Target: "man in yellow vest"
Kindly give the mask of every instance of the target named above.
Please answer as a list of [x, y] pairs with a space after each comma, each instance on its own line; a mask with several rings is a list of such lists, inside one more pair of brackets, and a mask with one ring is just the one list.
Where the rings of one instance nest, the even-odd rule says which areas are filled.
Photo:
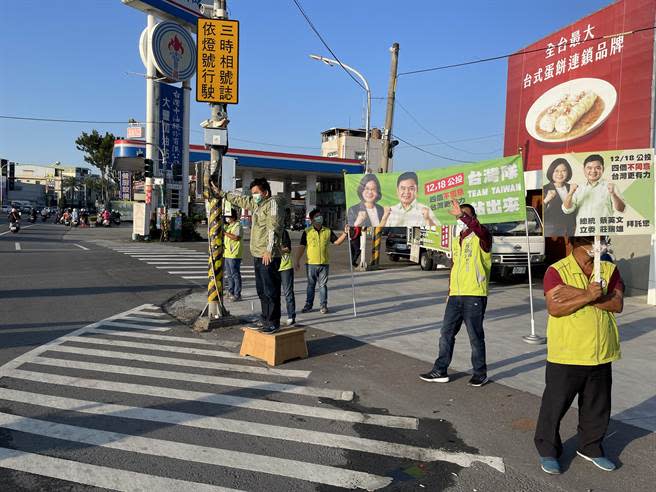
[[338, 238], [330, 228], [323, 226], [323, 218], [318, 209], [313, 209], [309, 215], [312, 225], [305, 230], [301, 238], [299, 252], [296, 262], [296, 269], [300, 268], [300, 261], [307, 248], [307, 288], [306, 303], [301, 312], [305, 313], [312, 310], [317, 281], [319, 285], [320, 313], [328, 314], [327, 302], [328, 292], [327, 286], [329, 269], [329, 244], [341, 245], [347, 237], [348, 231], [348, 225], [345, 226], [345, 230]]
[[287, 325], [290, 326], [295, 324], [296, 309], [295, 305], [294, 282], [294, 268], [293, 263], [291, 239], [287, 230], [283, 228], [281, 243], [281, 253], [282, 251], [280, 266], [279, 270], [281, 279], [281, 286], [282, 294], [285, 298], [286, 302], [287, 318]]
[[238, 218], [236, 209], [232, 208], [230, 215], [226, 217], [226, 226], [224, 232], [224, 275], [226, 282], [226, 286], [228, 293], [227, 299], [234, 301], [241, 301], [241, 296], [242, 282], [240, 269], [242, 258], [242, 238], [241, 225]]
[[570, 255], [550, 266], [544, 274], [544, 288], [548, 312], [546, 382], [534, 439], [540, 458], [542, 470], [553, 475], [561, 473], [559, 459], [563, 447], [559, 433], [560, 421], [578, 395], [579, 418], [577, 454], [605, 471], [615, 470], [615, 464], [603, 455], [602, 441], [609, 423], [611, 404], [612, 362], [620, 358], [620, 343], [615, 314], [622, 311], [624, 286], [618, 270], [612, 262], [601, 261], [601, 282], [593, 281], [594, 254], [592, 237], [569, 237], [573, 248]]
[[423, 381], [445, 383], [450, 381], [447, 371], [452, 359], [456, 336], [464, 320], [470, 340], [473, 375], [469, 381], [470, 386], [480, 387], [488, 382], [483, 322], [486, 307], [491, 266], [491, 255], [492, 237], [490, 233], [478, 220], [473, 206], [466, 204], [460, 205], [456, 200], [452, 200], [452, 209], [448, 212], [459, 220], [456, 230], [460, 232], [454, 236], [452, 243], [452, 265], [449, 286], [449, 295], [442, 325], [439, 343], [439, 354], [430, 372], [419, 375]]

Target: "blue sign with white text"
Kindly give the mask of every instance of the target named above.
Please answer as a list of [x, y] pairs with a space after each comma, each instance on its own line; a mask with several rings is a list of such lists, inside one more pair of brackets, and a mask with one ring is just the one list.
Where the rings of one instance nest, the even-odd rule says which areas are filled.
[[172, 170], [174, 165], [182, 165], [183, 149], [183, 117], [184, 113], [183, 100], [183, 89], [169, 84], [159, 83], [159, 101], [158, 105], [159, 113], [159, 132], [158, 145], [165, 154], [164, 159], [160, 158], [160, 164], [164, 161], [163, 169]]

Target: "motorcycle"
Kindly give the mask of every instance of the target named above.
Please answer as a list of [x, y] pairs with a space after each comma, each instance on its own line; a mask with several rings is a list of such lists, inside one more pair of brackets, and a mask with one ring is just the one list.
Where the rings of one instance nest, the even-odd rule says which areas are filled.
[[10, 225], [10, 231], [13, 233], [18, 233], [20, 229], [20, 223], [18, 222], [11, 222]]
[[102, 226], [105, 227], [111, 227], [110, 220], [108, 219], [103, 219], [102, 222]]
[[119, 227], [121, 223], [121, 214], [117, 212], [113, 212], [111, 215], [112, 222]]
[[36, 216], [30, 216], [28, 220], [29, 220], [30, 223], [34, 224], [36, 221]]

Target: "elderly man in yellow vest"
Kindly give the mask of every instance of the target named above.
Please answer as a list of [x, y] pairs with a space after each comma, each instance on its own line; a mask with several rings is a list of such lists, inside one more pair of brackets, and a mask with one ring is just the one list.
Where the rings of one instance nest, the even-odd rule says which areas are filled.
[[242, 259], [242, 238], [241, 225], [238, 219], [237, 210], [231, 207], [231, 213], [226, 218], [226, 224], [224, 232], [224, 275], [226, 282], [226, 287], [228, 292], [227, 299], [234, 301], [241, 301], [242, 279], [240, 270]]
[[534, 441], [540, 456], [541, 467], [546, 473], [557, 474], [561, 472], [559, 460], [563, 447], [559, 433], [560, 421], [578, 395], [579, 418], [577, 454], [605, 471], [615, 470], [615, 464], [603, 455], [602, 442], [609, 422], [611, 405], [612, 362], [620, 358], [619, 334], [614, 313], [622, 312], [624, 286], [619, 272], [612, 262], [601, 261], [601, 282], [593, 281], [594, 254], [592, 237], [571, 237], [572, 253], [548, 268], [544, 277], [544, 289], [548, 309], [546, 384], [542, 400]]
[[452, 254], [453, 265], [451, 270], [449, 286], [449, 295], [442, 325], [439, 343], [439, 353], [431, 371], [419, 376], [423, 381], [445, 383], [450, 381], [447, 371], [452, 359], [456, 336], [464, 320], [470, 341], [473, 375], [469, 381], [470, 386], [480, 387], [488, 382], [483, 322], [486, 307], [491, 265], [491, 255], [492, 237], [490, 233], [477, 219], [474, 207], [468, 204], [459, 204], [456, 200], [452, 200], [452, 209], [448, 212], [458, 219], [457, 229], [461, 232], [453, 237]]
[[347, 237], [348, 231], [348, 225], [345, 226], [345, 230], [338, 238], [331, 229], [323, 225], [323, 217], [318, 209], [313, 209], [309, 215], [312, 225], [305, 230], [301, 238], [299, 251], [296, 263], [296, 269], [300, 268], [300, 260], [307, 249], [307, 286], [306, 303], [301, 312], [305, 313], [312, 310], [315, 294], [316, 284], [319, 284], [320, 313], [328, 314], [327, 302], [328, 292], [327, 286], [329, 269], [329, 244], [341, 245]]

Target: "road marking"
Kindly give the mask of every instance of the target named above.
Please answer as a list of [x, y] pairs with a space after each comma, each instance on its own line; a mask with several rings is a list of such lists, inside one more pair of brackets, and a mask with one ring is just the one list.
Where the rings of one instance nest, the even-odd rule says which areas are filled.
[[201, 338], [181, 337], [166, 335], [159, 335], [148, 333], [119, 330], [104, 329], [100, 328], [96, 328], [87, 331], [86, 333], [98, 333], [109, 334], [123, 337], [149, 339], [158, 340], [169, 341], [173, 343], [187, 343], [204, 345], [232, 347], [240, 346], [240, 342], [230, 342], [224, 341], [219, 343]]
[[156, 331], [163, 332], [168, 331], [172, 328], [169, 326], [162, 326], [164, 327], [149, 325], [139, 325], [131, 323], [126, 323], [118, 321], [109, 321], [103, 322], [100, 326], [107, 326], [115, 328], [126, 328], [136, 330], [152, 331]]
[[76, 243], [73, 244], [73, 245], [83, 250], [88, 251], [89, 251], [89, 248], [88, 248]]
[[0, 448], [0, 467], [6, 468], [56, 479], [83, 484], [91, 486], [124, 492], [141, 492], [145, 490], [192, 490], [196, 492], [240, 492], [236, 489], [232, 489], [201, 483], [163, 477], [95, 465], [12, 449]]
[[374, 414], [304, 405], [229, 395], [178, 389], [167, 387], [108, 381], [88, 378], [83, 378], [17, 369], [13, 369], [6, 375], [12, 378], [41, 382], [56, 385], [124, 393], [207, 403], [282, 414], [288, 414], [307, 417], [403, 429], [418, 429], [418, 422], [417, 418], [378, 414]]
[[172, 274], [195, 274], [206, 273], [205, 278], [207, 278], [207, 268], [203, 269], [205, 270], [195, 270], [175, 271], [167, 271], [167, 273]]
[[183, 279], [192, 280], [208, 279], [208, 275], [205, 275], [201, 276], [182, 276]]
[[191, 367], [213, 369], [231, 372], [235, 372], [266, 375], [304, 378], [308, 378], [312, 371], [277, 369], [258, 366], [202, 361], [198, 361], [191, 359], [184, 359], [134, 353], [127, 353], [81, 347], [58, 345], [48, 347], [48, 351], [60, 352], [127, 360], [156, 363], [177, 366]]
[[345, 401], [352, 401], [354, 395], [352, 391], [336, 390], [330, 389], [253, 380], [248, 380], [201, 374], [185, 373], [136, 367], [107, 364], [41, 357], [35, 357], [30, 363], [56, 367], [68, 368], [107, 373], [128, 375], [141, 377], [195, 382], [215, 385], [259, 390], [271, 393], [286, 393]]
[[121, 318], [121, 320], [130, 323], [138, 322], [137, 323], [141, 322], [149, 324], [159, 324], [163, 325], [166, 324], [170, 324], [174, 321], [170, 319], [154, 319], [142, 317], [132, 316]]
[[366, 490], [376, 490], [392, 483], [392, 477], [383, 477], [369, 473], [270, 456], [170, 441], [94, 429], [93, 432], [83, 427], [0, 413], [0, 425], [8, 429], [102, 447], [122, 450], [149, 456], [158, 456], [186, 461], [193, 457], [193, 462], [239, 469], [304, 480], [309, 479], [313, 482], [347, 488], [362, 488]]
[[505, 469], [502, 458], [427, 448], [353, 436], [280, 426], [268, 424], [172, 411], [112, 404], [54, 396], [0, 388], [0, 399], [47, 407], [67, 411], [73, 411], [90, 414], [151, 421], [196, 428], [290, 441], [388, 456], [426, 462], [439, 461], [448, 461], [468, 468], [476, 461], [484, 463], [504, 473]]
[[[4, 376], [9, 371], [27, 362], [32, 358], [57, 346], [63, 342], [62, 338], [57, 338], [24, 353], [0, 367], [0, 377]], [[144, 304], [123, 312], [111, 316], [99, 322], [96, 322], [85, 326], [74, 331], [69, 334], [71, 336], [76, 336], [82, 334], [89, 329], [96, 328], [105, 322], [120, 318], [142, 310], [147, 308], [152, 309], [157, 308], [151, 304]]]
[[265, 455], [241, 452], [164, 440], [93, 429], [51, 422], [31, 418], [0, 413], [0, 426], [17, 431], [107, 448], [137, 453], [144, 455], [166, 457], [186, 461], [193, 457], [193, 462], [258, 472], [292, 478], [345, 488], [363, 488], [367, 490], [375, 490], [389, 485], [392, 481], [392, 477], [385, 477], [363, 472]]
[[169, 316], [165, 313], [160, 311], [161, 312], [147, 311], [138, 311], [140, 312], [136, 312], [129, 314], [131, 315], [126, 315], [126, 317], [132, 316], [133, 317], [139, 317], [143, 316], [148, 317], [160, 317]]
[[211, 356], [215, 357], [237, 359], [243, 359], [243, 357], [237, 353], [215, 350], [181, 347], [158, 344], [122, 341], [101, 338], [95, 336], [91, 337], [67, 336], [61, 337], [63, 342], [71, 342], [98, 345], [107, 345], [116, 347], [120, 347], [136, 349], [146, 349], [158, 352], [181, 353], [185, 354]]
[[[2, 236], [10, 233], [12, 231], [8, 230], [7, 231], [0, 233], [0, 236]], [[24, 229], [26, 229], [31, 227], [34, 225], [30, 225], [28, 226], [21, 226], [21, 230]]]
[[15, 250], [20, 251], [22, 249], [20, 244], [19, 242], [15, 242]]

